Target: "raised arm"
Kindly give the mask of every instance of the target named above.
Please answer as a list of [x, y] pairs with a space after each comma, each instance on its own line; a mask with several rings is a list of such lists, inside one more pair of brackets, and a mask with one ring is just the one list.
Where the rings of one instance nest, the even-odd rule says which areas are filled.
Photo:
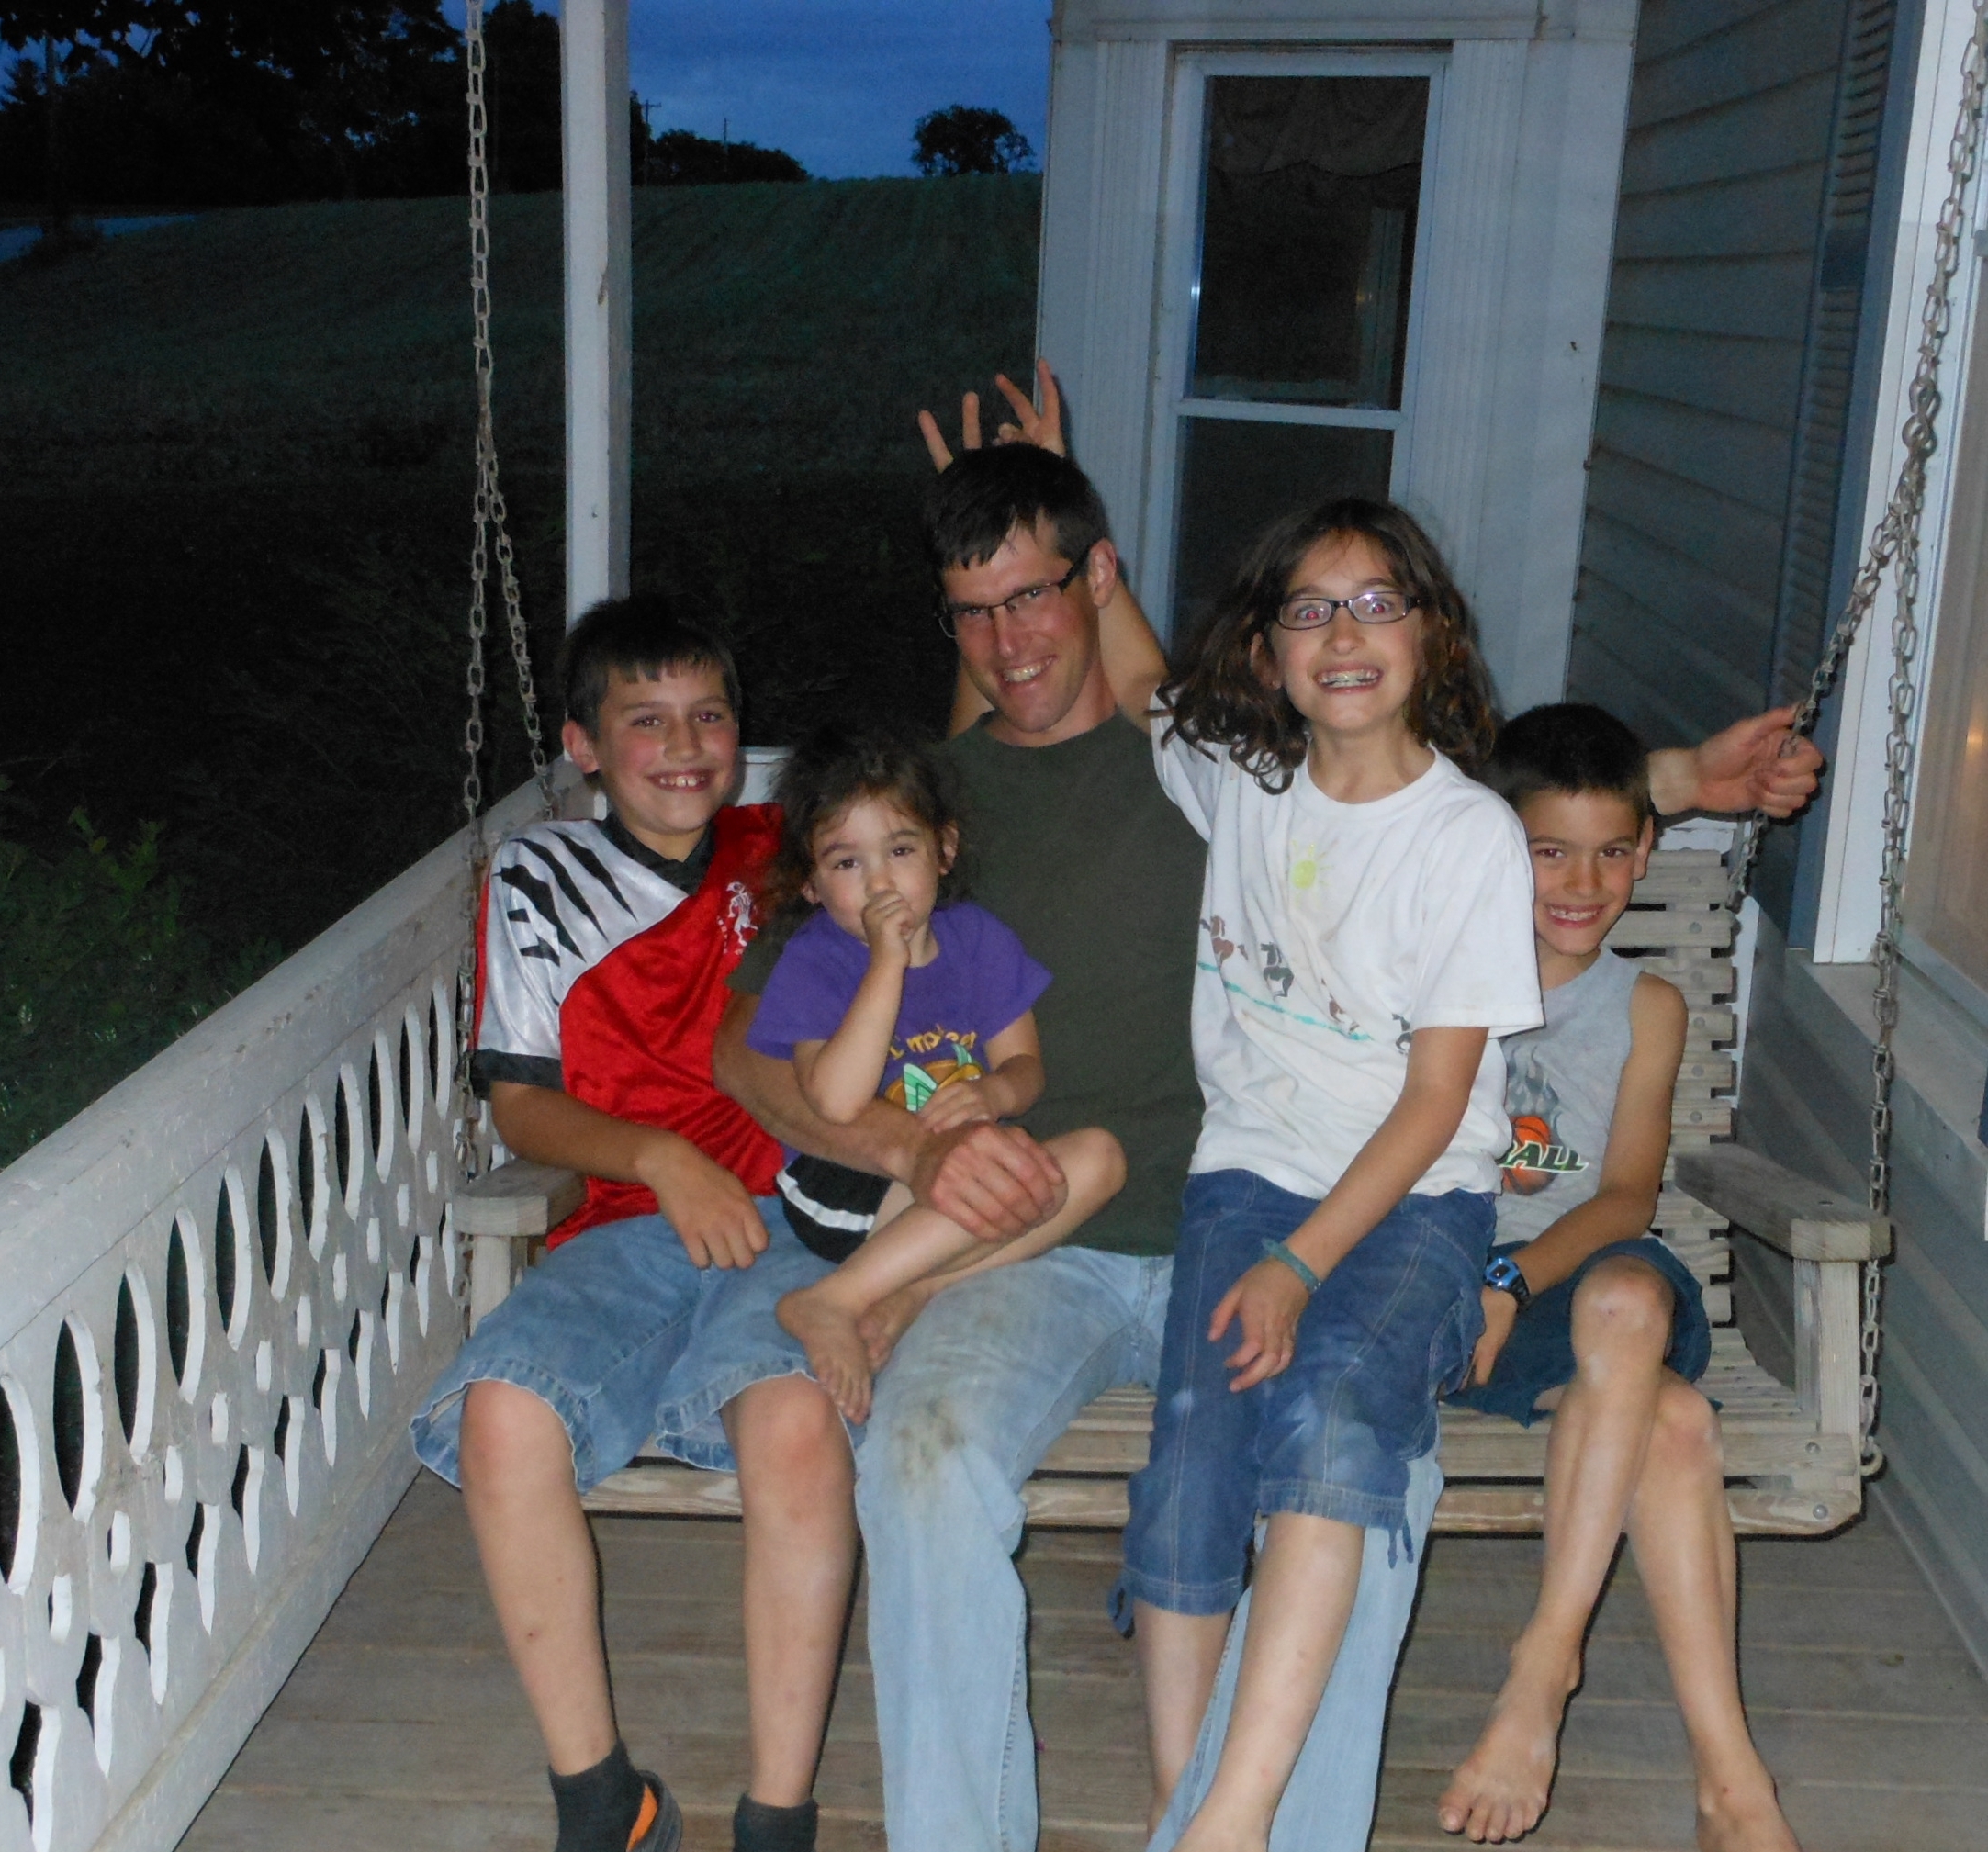
[[1794, 707], [1778, 708], [1740, 722], [1707, 738], [1695, 747], [1661, 749], [1648, 755], [1652, 801], [1660, 815], [1672, 816], [1694, 811], [1721, 814], [1739, 814], [1759, 810], [1775, 818], [1788, 818], [1808, 803], [1817, 788], [1824, 758], [1811, 738], [1791, 732]]

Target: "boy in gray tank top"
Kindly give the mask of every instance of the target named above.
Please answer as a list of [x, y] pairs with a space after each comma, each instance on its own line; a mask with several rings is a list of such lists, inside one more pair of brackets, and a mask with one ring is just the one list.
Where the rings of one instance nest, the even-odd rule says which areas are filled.
[[1794, 1852], [1795, 1845], [1745, 1722], [1735, 1660], [1735, 1555], [1716, 1414], [1692, 1385], [1710, 1361], [1710, 1330], [1697, 1282], [1649, 1228], [1661, 1182], [1688, 1011], [1677, 989], [1602, 947], [1646, 866], [1655, 831], [1644, 749], [1628, 729], [1597, 708], [1567, 704], [1536, 709], [1508, 724], [1482, 777], [1519, 813], [1532, 852], [1544, 1026], [1507, 1040], [1507, 1106], [1514, 1126], [1484, 1293], [1485, 1326], [1467, 1387], [1451, 1399], [1527, 1423], [1552, 1409], [1545, 1485], [1545, 1552], [1539, 1604], [1518, 1640], [1489, 1723], [1438, 1803], [1442, 1826], [1478, 1842], [1516, 1839], [1539, 1823], [1551, 1790], [1565, 1706], [1581, 1679], [1583, 1637], [1623, 1531], [1629, 1532], [1697, 1765], [1698, 1842], [1708, 1852]]

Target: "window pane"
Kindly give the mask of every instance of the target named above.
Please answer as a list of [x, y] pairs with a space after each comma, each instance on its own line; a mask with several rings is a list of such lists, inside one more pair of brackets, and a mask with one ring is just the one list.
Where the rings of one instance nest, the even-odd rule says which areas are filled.
[[1273, 519], [1340, 492], [1385, 498], [1389, 488], [1393, 432], [1387, 430], [1189, 418], [1181, 421], [1181, 470], [1174, 599], [1175, 638], [1193, 636], [1219, 597], [1250, 540]]
[[1398, 409], [1429, 88], [1422, 77], [1221, 77], [1208, 80], [1202, 246], [1190, 392], [1195, 397]]

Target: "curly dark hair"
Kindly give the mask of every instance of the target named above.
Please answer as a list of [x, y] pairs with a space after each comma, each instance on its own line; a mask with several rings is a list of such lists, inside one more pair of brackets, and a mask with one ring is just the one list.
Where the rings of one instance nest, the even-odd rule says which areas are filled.
[[[814, 877], [815, 839], [855, 803], [865, 798], [883, 799], [941, 840], [960, 828], [960, 803], [950, 768], [934, 749], [890, 730], [830, 724], [818, 729], [789, 756], [776, 781], [774, 799], [783, 812], [781, 840], [762, 878], [761, 897], [770, 915], [807, 910], [803, 890]], [[951, 865], [940, 877], [938, 904], [962, 897], [965, 886], [963, 858], [956, 847]]]
[[1403, 714], [1414, 736], [1471, 772], [1487, 758], [1496, 738], [1499, 714], [1468, 604], [1433, 543], [1414, 518], [1392, 503], [1343, 496], [1279, 519], [1255, 539], [1180, 670], [1162, 688], [1162, 699], [1172, 712], [1168, 729], [1192, 744], [1219, 747], [1272, 792], [1286, 790], [1308, 752], [1308, 727], [1282, 688], [1264, 679], [1261, 652], [1306, 556], [1323, 541], [1364, 539], [1386, 559], [1397, 585], [1416, 605], [1421, 619], [1418, 674]]

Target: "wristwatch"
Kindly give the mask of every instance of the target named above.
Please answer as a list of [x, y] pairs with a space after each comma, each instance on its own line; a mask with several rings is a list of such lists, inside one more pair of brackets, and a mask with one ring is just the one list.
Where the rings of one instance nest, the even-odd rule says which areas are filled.
[[1483, 1279], [1487, 1286], [1511, 1294], [1522, 1312], [1527, 1306], [1532, 1296], [1531, 1290], [1518, 1263], [1507, 1254], [1492, 1257], [1484, 1269]]

